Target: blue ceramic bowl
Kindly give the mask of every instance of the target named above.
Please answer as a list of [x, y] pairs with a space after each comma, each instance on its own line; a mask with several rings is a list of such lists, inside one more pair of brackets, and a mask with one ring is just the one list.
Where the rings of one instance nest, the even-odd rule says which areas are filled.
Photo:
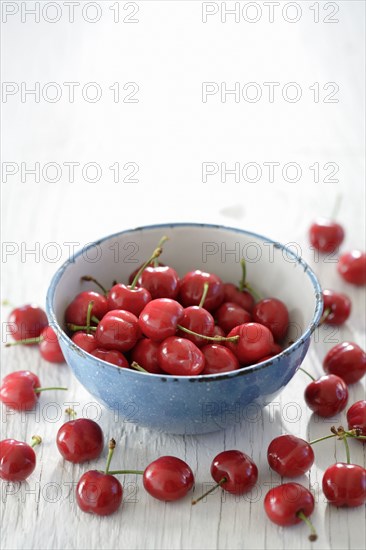
[[[47, 294], [47, 313], [51, 324], [56, 328], [65, 358], [78, 380], [96, 399], [110, 409], [118, 412], [118, 418], [143, 426], [176, 434], [199, 434], [223, 429], [246, 417], [249, 407], [263, 407], [272, 401], [291, 379], [303, 361], [310, 343], [310, 337], [320, 318], [323, 306], [321, 289], [317, 278], [305, 262], [290, 250], [270, 239], [239, 229], [213, 225], [177, 223], [136, 228], [107, 237], [84, 248], [62, 266], [54, 276]], [[241, 276], [240, 259], [245, 257], [247, 265], [247, 277], [262, 297], [275, 296], [287, 304], [291, 321], [287, 340], [295, 342], [276, 357], [256, 365], [225, 374], [185, 377], [164, 376], [122, 369], [100, 360], [83, 351], [73, 343], [64, 331], [64, 313], [67, 306], [79, 291], [90, 289], [97, 290], [93, 284], [79, 281], [82, 275], [92, 275], [108, 288], [114, 279], [125, 282], [131, 272], [147, 258], [163, 235], [169, 236], [169, 241], [165, 244], [162, 260], [165, 264], [173, 266], [181, 276], [188, 271], [199, 268], [219, 275], [224, 281], [237, 283]]]

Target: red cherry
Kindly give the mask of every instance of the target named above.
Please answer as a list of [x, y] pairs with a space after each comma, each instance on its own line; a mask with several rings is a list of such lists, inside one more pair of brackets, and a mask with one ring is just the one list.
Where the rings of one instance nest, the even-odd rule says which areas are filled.
[[163, 373], [163, 372], [159, 365], [158, 356], [158, 350], [160, 346], [160, 342], [156, 342], [148, 338], [142, 338], [136, 345], [133, 349], [131, 353], [131, 360], [139, 365], [144, 369], [150, 373], [159, 374]]
[[304, 397], [309, 408], [320, 416], [325, 417], [330, 417], [342, 411], [346, 406], [348, 399], [348, 392], [346, 384], [340, 377], [330, 374], [313, 381], [306, 387]]
[[204, 283], [208, 283], [209, 287], [207, 295], [204, 303], [205, 309], [211, 312], [218, 308], [224, 300], [224, 291], [223, 284], [220, 278], [214, 274], [207, 273], [200, 270], [196, 270], [187, 273], [180, 281], [179, 299], [183, 306], [186, 307], [200, 304], [201, 299], [204, 288]]
[[241, 367], [237, 358], [227, 347], [217, 344], [207, 344], [200, 349], [205, 358], [205, 367], [201, 374], [217, 374], [236, 370]]
[[349, 298], [345, 295], [331, 290], [323, 290], [323, 296], [324, 302], [323, 313], [330, 309], [330, 312], [325, 316], [324, 321], [326, 324], [333, 325], [340, 325], [344, 323], [348, 318], [351, 312], [351, 302]]
[[92, 420], [81, 418], [75, 420], [71, 420], [62, 425], [57, 434], [56, 441], [58, 449], [64, 459], [73, 463], [80, 463], [98, 458], [103, 450], [103, 433], [99, 425]]
[[283, 349], [282, 348], [278, 343], [274, 343], [271, 350], [271, 354], [274, 356], [279, 354], [282, 353]]
[[[191, 306], [184, 309], [183, 317], [179, 323], [179, 325], [194, 332], [207, 336], [213, 336], [215, 324], [214, 318], [212, 316], [206, 309], [198, 306]], [[180, 330], [176, 333], [180, 336], [190, 340], [198, 347], [204, 346], [207, 340]]]
[[270, 354], [270, 355], [265, 356], [258, 360], [255, 364], [261, 363], [273, 358], [274, 357], [276, 356], [274, 354]]
[[231, 330], [227, 337], [237, 336], [241, 336], [237, 342], [226, 342], [227, 347], [236, 355], [241, 365], [249, 365], [254, 363], [263, 357], [271, 354], [272, 347], [274, 343], [271, 331], [266, 327], [258, 323], [247, 323], [238, 326]]
[[82, 511], [102, 516], [109, 515], [117, 511], [121, 504], [122, 500], [123, 490], [119, 481], [113, 476], [109, 474], [105, 474], [96, 470], [92, 470], [83, 474], [78, 483], [76, 491], [76, 497], [77, 503]]
[[129, 364], [126, 358], [120, 351], [116, 350], [108, 350], [100, 348], [96, 348], [90, 353], [99, 359], [115, 365], [121, 368], [129, 368]]
[[85, 332], [81, 331], [79, 331], [74, 334], [71, 339], [78, 346], [85, 351], [89, 353], [90, 353], [96, 349], [98, 344], [97, 343], [95, 336], [95, 334], [89, 334]]
[[39, 378], [33, 373], [29, 371], [15, 371], [4, 377], [0, 390], [0, 400], [9, 407], [15, 410], [29, 410], [33, 408], [39, 398], [39, 392], [54, 389], [67, 390], [67, 388], [41, 388]]
[[137, 316], [139, 315], [147, 303], [151, 302], [151, 294], [147, 289], [140, 287], [132, 288], [123, 284], [115, 284], [110, 290], [107, 297], [108, 301], [109, 309], [113, 310], [118, 309], [122, 309], [130, 312]]
[[215, 318], [218, 324], [223, 330], [227, 334], [234, 328], [242, 324], [249, 323], [251, 320], [251, 315], [244, 309], [240, 306], [234, 302], [225, 302], [215, 311]]
[[138, 282], [139, 286], [145, 288], [150, 292], [152, 299], [164, 298], [175, 299], [177, 298], [179, 290], [179, 277], [177, 272], [173, 268], [166, 266], [148, 266], [139, 277]]
[[[128, 281], [128, 282], [130, 286], [133, 282], [137, 274], [142, 268], [144, 264], [143, 264], [136, 269], [130, 274]], [[155, 266], [155, 262], [150, 262], [148, 265], [148, 267], [153, 267]], [[160, 262], [158, 262], [158, 266], [164, 266], [164, 264]]]
[[238, 287], [231, 283], [224, 283], [224, 302], [233, 302], [237, 304], [244, 309], [250, 313], [251, 313], [255, 305], [255, 301], [252, 295], [246, 290], [240, 291]]
[[48, 325], [47, 317], [44, 311], [40, 308], [33, 305], [27, 305], [14, 309], [10, 314], [8, 320], [8, 325], [9, 331], [14, 339], [17, 341], [32, 338], [37, 338]]
[[191, 489], [194, 483], [194, 477], [191, 468], [182, 460], [173, 456], [162, 456], [148, 465], [143, 474], [143, 484], [146, 491], [155, 498], [164, 501], [175, 501], [184, 497]]
[[275, 340], [281, 341], [285, 336], [288, 329], [289, 319], [288, 311], [286, 305], [281, 301], [275, 298], [267, 298], [259, 301], [255, 306], [253, 312], [253, 320], [267, 327], [271, 332]]
[[316, 222], [311, 225], [309, 233], [311, 245], [317, 250], [323, 253], [330, 253], [338, 249], [344, 238], [344, 231], [341, 225], [331, 220], [324, 218], [319, 218]]
[[192, 505], [196, 504], [205, 497], [212, 492], [219, 486], [224, 490], [230, 493], [238, 495], [248, 492], [255, 486], [258, 478], [258, 471], [257, 467], [250, 457], [240, 451], [234, 450], [228, 450], [220, 453], [214, 458], [211, 464], [211, 475], [217, 484], [198, 498], [192, 501]]
[[137, 317], [133, 314], [124, 310], [112, 310], [107, 313], [98, 324], [96, 334], [96, 339], [100, 347], [108, 350], [117, 350], [123, 352], [132, 349], [140, 337], [140, 331]]
[[314, 460], [314, 453], [310, 444], [306, 441], [298, 437], [286, 434], [273, 439], [268, 448], [267, 453], [267, 457], [269, 465], [275, 472], [284, 477], [297, 477], [307, 472], [313, 464]]
[[[26, 443], [18, 441], [14, 439], [7, 439], [0, 442], [0, 478], [9, 481], [14, 482], [23, 481], [31, 475], [35, 468], [36, 464], [36, 455], [32, 447]], [[41, 438], [38, 436], [33, 436], [34, 445], [41, 443]]]
[[185, 338], [181, 338], [172, 336], [165, 339], [161, 344], [158, 351], [158, 359], [161, 369], [168, 374], [184, 376], [194, 376], [202, 373], [205, 365], [205, 359], [203, 354], [198, 347], [189, 340]]
[[139, 323], [141, 330], [145, 336], [155, 341], [161, 341], [170, 336], [174, 336], [177, 330], [177, 326], [183, 317], [184, 310], [181, 304], [174, 300], [168, 299], [157, 299], [149, 302], [139, 316]]
[[[314, 498], [310, 491], [303, 486], [297, 483], [292, 482], [280, 485], [269, 490], [264, 499], [264, 508], [267, 515], [272, 522], [281, 526], [287, 526], [294, 525], [306, 520], [312, 513], [314, 509]], [[312, 529], [312, 533], [309, 537], [310, 540], [316, 540], [315, 530], [307, 519]]]
[[323, 363], [323, 368], [326, 373], [333, 374], [343, 379], [346, 384], [351, 384], [360, 380], [366, 372], [366, 354], [357, 344], [349, 342], [343, 342], [331, 348], [325, 357]]
[[65, 361], [58, 339], [57, 335], [52, 327], [46, 327], [41, 334], [41, 338], [39, 348], [41, 356], [47, 361], [53, 363], [61, 363], [65, 362]]
[[330, 504], [340, 507], [356, 507], [362, 505], [366, 500], [366, 469], [358, 465], [342, 463], [337, 463], [327, 468], [324, 474], [322, 482], [322, 488], [325, 495]]
[[99, 319], [102, 319], [109, 309], [107, 298], [96, 292], [90, 291], [85, 291], [78, 294], [71, 303], [70, 303], [65, 312], [65, 322], [81, 326], [86, 325], [87, 319], [87, 313], [89, 304], [92, 300], [94, 304], [91, 310], [91, 315]]
[[[366, 436], [366, 400], [361, 400], [356, 402], [349, 408], [347, 412], [347, 416], [348, 428], [351, 430], [355, 429], [360, 430], [362, 436]], [[365, 443], [366, 440], [359, 439], [358, 441]]]
[[29, 371], [16, 371], [4, 377], [0, 390], [0, 398], [3, 403], [15, 410], [29, 410], [33, 408], [39, 398], [40, 394], [35, 392], [34, 389], [41, 386], [39, 378], [33, 373]]
[[366, 284], [366, 253], [358, 250], [354, 250], [344, 254], [339, 258], [339, 262], [337, 267], [338, 271], [345, 281], [355, 285], [362, 286]]
[[256, 465], [249, 456], [242, 452], [237, 450], [230, 450], [219, 453], [213, 460], [211, 466], [211, 474], [216, 483], [220, 483], [221, 487], [226, 491], [233, 494], [242, 494], [251, 490], [256, 484], [258, 476], [258, 470]]

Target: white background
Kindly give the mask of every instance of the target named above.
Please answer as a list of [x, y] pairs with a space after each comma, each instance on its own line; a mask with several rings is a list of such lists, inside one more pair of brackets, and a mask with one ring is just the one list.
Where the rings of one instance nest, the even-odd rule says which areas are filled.
[[[35, 2], [2, 2], [2, 77], [4, 89], [20, 92], [2, 96], [3, 298], [16, 305], [32, 301], [43, 304], [50, 277], [72, 249], [124, 228], [159, 222], [186, 221], [222, 223], [255, 231], [285, 243], [297, 243], [298, 251], [312, 264], [324, 286], [347, 292], [353, 300], [353, 315], [340, 332], [321, 331], [305, 362], [305, 367], [320, 374], [323, 354], [335, 342], [350, 338], [365, 346], [365, 291], [347, 286], [338, 278], [333, 258], [315, 258], [308, 245], [307, 228], [317, 215], [331, 215], [337, 194], [343, 198], [338, 218], [347, 231], [343, 249], [365, 248], [364, 125], [364, 1], [282, 3], [275, 7], [273, 22], [269, 22], [269, 7], [262, 2], [240, 2], [240, 22], [231, 15], [222, 23], [219, 3], [210, 3], [220, 11], [203, 22], [202, 2], [137, 1], [136, 23], [122, 22], [135, 7], [121, 1], [119, 22], [114, 23], [116, 2], [98, 1], [99, 22], [87, 22], [98, 12], [81, 0], [71, 24], [69, 8], [61, 1], [43, 11], [47, 2], [40, 2], [40, 22], [26, 12]], [[167, 436], [116, 422], [106, 411], [99, 420], [108, 437], [114, 435], [121, 445], [117, 456], [138, 469], [161, 454], [174, 454], [186, 459], [195, 470], [198, 492], [209, 478], [209, 464], [214, 455], [225, 448], [239, 448], [251, 454], [260, 467], [262, 495], [255, 503], [215, 494], [191, 511], [189, 500], [171, 505], [154, 501], [140, 490], [128, 496], [121, 512], [104, 520], [83, 515], [72, 501], [69, 482], [77, 480], [86, 467], [74, 467], [61, 461], [53, 441], [62, 419], [51, 422], [56, 409], [44, 411], [47, 418], [3, 416], [2, 428], [7, 437], [29, 439], [35, 430], [44, 437], [37, 469], [28, 481], [11, 495], [2, 487], [3, 548], [308, 548], [305, 526], [283, 530], [267, 522], [261, 506], [267, 483], [280, 481], [266, 466], [265, 450], [272, 437], [286, 431], [311, 438], [327, 433], [330, 424], [344, 423], [344, 414], [326, 423], [313, 418], [304, 405], [302, 395], [306, 381], [299, 373], [282, 393], [273, 411], [265, 411], [259, 422], [243, 422], [224, 433], [201, 437]], [[349, 511], [327, 507], [319, 489], [322, 472], [334, 459], [345, 460], [343, 447], [331, 440], [316, 449], [317, 467], [299, 481], [311, 486], [319, 502], [313, 519], [320, 533], [319, 548], [362, 548], [364, 543], [363, 508]], [[91, 399], [66, 369], [41, 362], [35, 349], [4, 351], [3, 374], [22, 367], [40, 372], [42, 381], [69, 384], [68, 399], [86, 403]], [[263, 169], [259, 182], [236, 180], [231, 174], [222, 182], [220, 172], [202, 181], [202, 163], [227, 163], [227, 168], [256, 162]], [[225, 83], [228, 89], [254, 82], [263, 94], [257, 102], [216, 94], [202, 100], [203, 82]], [[90, 162], [99, 164], [103, 176], [94, 184], [83, 178], [81, 167]], [[96, 103], [86, 101], [80, 91], [90, 82], [98, 83], [103, 95]], [[299, 182], [286, 181], [280, 172], [289, 161], [302, 167]], [[285, 101], [281, 91], [292, 81], [303, 94], [298, 102]], [[52, 169], [42, 178], [42, 168], [51, 161], [63, 168], [61, 180], [51, 183]], [[127, 82], [138, 84], [137, 103], [123, 102]], [[137, 163], [136, 183], [125, 182], [124, 164]], [[339, 169], [332, 183], [323, 180], [331, 171], [323, 168], [326, 163], [335, 163]], [[33, 88], [40, 83], [40, 102], [28, 93], [22, 101], [21, 90]], [[46, 85], [54, 81], [63, 93], [58, 102], [49, 102], [54, 91]], [[351, 387], [350, 403], [364, 396], [361, 384]], [[362, 447], [356, 443], [352, 446], [353, 461], [363, 463]], [[264, 162], [280, 162], [272, 183]], [[77, 82], [74, 102], [70, 102], [65, 82]], [[80, 163], [71, 182], [64, 162]], [[40, 182], [24, 170], [32, 167], [40, 162]], [[110, 86], [119, 82], [122, 100], [116, 103]], [[271, 103], [265, 82], [279, 82]], [[110, 166], [121, 165], [120, 181], [115, 184]], [[42, 400], [44, 407], [50, 400], [62, 405], [64, 397], [55, 394]], [[334, 83], [339, 87], [332, 104], [323, 101], [334, 88]], [[287, 405], [295, 401], [301, 408], [300, 418]], [[320, 181], [314, 181], [314, 162], [320, 165]], [[313, 83], [319, 83], [319, 101], [315, 102]], [[59, 484], [56, 493], [47, 493], [49, 483]], [[339, 22], [324, 23], [327, 16]], [[313, 22], [318, 6], [319, 23]], [[59, 14], [60, 21], [46, 22]], [[18, 13], [6, 16], [14, 8]]]

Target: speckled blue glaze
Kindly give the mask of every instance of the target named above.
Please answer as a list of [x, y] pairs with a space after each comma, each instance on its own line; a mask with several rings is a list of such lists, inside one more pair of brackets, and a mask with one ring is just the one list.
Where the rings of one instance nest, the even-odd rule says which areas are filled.
[[[286, 252], [287, 257], [292, 259], [288, 266], [283, 264], [280, 257], [271, 264], [271, 269], [282, 268], [281, 277], [289, 271], [288, 280], [281, 282], [291, 286], [291, 269], [297, 268], [302, 271], [297, 276], [296, 286], [303, 280], [305, 298], [301, 298], [301, 288], [296, 289], [300, 297], [299, 308], [293, 308], [296, 314], [301, 313], [301, 300], [309, 301], [311, 293], [313, 303], [306, 306], [312, 310], [307, 325], [295, 342], [279, 355], [263, 363], [221, 375], [186, 377], [159, 376], [116, 367], [92, 356], [74, 345], [63, 329], [63, 313], [68, 301], [82, 288], [66, 290], [70, 285], [67, 279], [68, 269], [80, 275], [88, 273], [105, 279], [106, 286], [117, 274], [111, 272], [116, 268], [104, 253], [103, 264], [98, 264], [99, 273], [95, 273], [90, 262], [87, 267], [80, 251], [59, 269], [53, 278], [47, 294], [47, 313], [51, 324], [56, 328], [65, 358], [78, 380], [97, 400], [113, 411], [117, 411], [119, 419], [166, 432], [177, 434], [201, 434], [223, 429], [246, 418], [250, 411], [253, 416], [253, 407], [262, 407], [271, 402], [291, 379], [301, 364], [308, 350], [311, 334], [317, 326], [323, 307], [321, 288], [314, 274], [303, 260], [281, 245], [261, 236], [237, 229], [203, 224], [168, 224], [131, 230], [107, 237], [93, 244], [104, 247], [110, 242], [131, 242], [131, 236], [136, 236], [136, 242], [143, 243], [152, 235], [151, 242], [157, 242], [157, 235], [174, 233], [183, 243], [187, 232], [187, 239], [192, 242], [192, 236], [196, 235], [199, 244], [201, 232], [206, 240], [211, 230], [214, 239], [237, 236], [247, 242], [271, 243], [276, 251]], [[238, 276], [237, 265], [231, 265], [229, 260], [225, 260], [225, 268], [231, 275], [225, 280], [232, 280], [234, 271]], [[191, 266], [187, 260], [185, 270], [199, 267], [209, 269], [205, 264]], [[276, 277], [270, 292], [281, 298], [275, 290]], [[127, 274], [136, 266], [124, 265]], [[167, 261], [175, 267], [174, 258]], [[215, 273], [223, 267], [218, 264]], [[149, 241], [147, 250], [153, 249]], [[181, 246], [177, 255], [182, 256]], [[257, 289], [261, 286], [256, 279]]]

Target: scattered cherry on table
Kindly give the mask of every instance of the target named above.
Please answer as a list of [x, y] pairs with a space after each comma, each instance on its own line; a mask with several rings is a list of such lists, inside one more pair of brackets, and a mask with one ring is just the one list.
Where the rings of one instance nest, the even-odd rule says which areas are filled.
[[[347, 412], [347, 419], [348, 427], [351, 431], [355, 429], [360, 432], [360, 435], [366, 437], [366, 400], [359, 400], [350, 407]], [[366, 439], [359, 439], [359, 441], [365, 443]]]
[[6, 405], [12, 409], [17, 410], [32, 410], [39, 398], [40, 392], [48, 390], [67, 390], [67, 388], [61, 387], [52, 387], [42, 388], [38, 377], [34, 373], [24, 370], [22, 371], [15, 371], [4, 377], [0, 389], [0, 400]]
[[346, 341], [338, 344], [329, 350], [323, 361], [323, 365], [324, 371], [328, 374], [332, 374], [338, 376], [343, 379], [346, 384], [352, 384], [359, 381], [366, 374], [366, 353], [362, 348], [355, 343]]
[[71, 420], [63, 424], [58, 431], [56, 438], [56, 442], [58, 450], [65, 460], [74, 463], [80, 463], [98, 458], [102, 452], [104, 443], [103, 432], [99, 425], [94, 420], [83, 418]]
[[333, 416], [342, 411], [346, 407], [348, 400], [348, 391], [346, 383], [338, 376], [332, 375], [334, 374], [325, 375], [316, 380], [315, 378], [301, 368], [300, 369], [312, 378], [312, 382], [306, 387], [304, 394], [305, 401], [310, 409], [321, 417], [328, 417]]
[[294, 435], [285, 434], [273, 439], [268, 448], [267, 453], [267, 458], [270, 468], [280, 475], [286, 477], [297, 477], [304, 474], [310, 469], [314, 462], [314, 453], [310, 443]]
[[349, 283], [353, 284], [357, 286], [364, 286], [366, 283], [366, 253], [359, 250], [353, 250], [353, 251], [345, 253], [340, 256], [339, 261], [337, 267], [339, 273], [344, 280]]
[[7, 439], [0, 442], [0, 478], [4, 480], [14, 482], [23, 481], [29, 477], [34, 470], [36, 465], [36, 455], [32, 447], [34, 447], [42, 442], [41, 436], [32, 436], [32, 445], [13, 439]]
[[39, 337], [42, 332], [48, 325], [48, 320], [45, 312], [41, 308], [31, 304], [28, 304], [23, 306], [13, 309], [9, 315], [7, 324], [9, 332], [16, 341]]

